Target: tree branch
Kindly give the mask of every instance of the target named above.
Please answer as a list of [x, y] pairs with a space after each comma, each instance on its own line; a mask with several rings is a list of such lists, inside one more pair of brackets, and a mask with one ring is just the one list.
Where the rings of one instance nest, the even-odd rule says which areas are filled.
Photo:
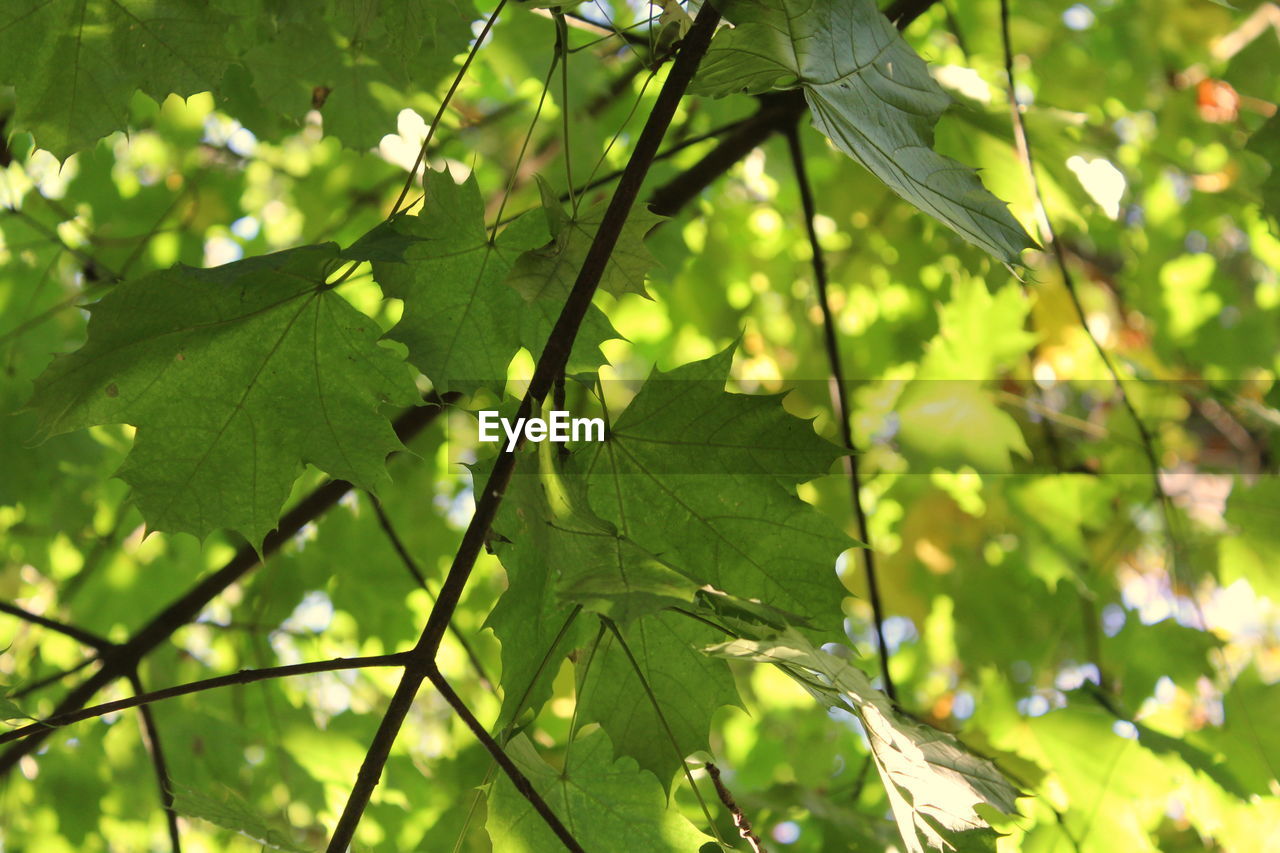
[[114, 648], [114, 644], [94, 633], [66, 623], [33, 613], [12, 603], [0, 601], [0, 612], [8, 614], [26, 622], [43, 627], [68, 637], [99, 652], [103, 652]]
[[[161, 805], [165, 814], [172, 853], [181, 853], [181, 837], [174, 805], [171, 780], [157, 725], [148, 705], [141, 705], [139, 718], [144, 744], [150, 756], [157, 783]], [[137, 696], [146, 692], [137, 670], [129, 674], [129, 680]]]
[[[142, 658], [167, 639], [179, 628], [195, 619], [207, 604], [232, 585], [255, 569], [307, 524], [318, 518], [338, 502], [354, 486], [343, 480], [331, 480], [316, 488], [283, 516], [277, 529], [265, 538], [260, 552], [247, 543], [219, 570], [206, 578], [150, 620], [126, 642], [101, 655], [103, 666], [70, 691], [55, 709], [54, 718], [72, 713], [84, 707], [99, 690], [131, 672]], [[407, 410], [395, 420], [396, 434], [402, 442], [407, 442], [429, 425], [456, 396], [431, 397], [426, 405]], [[11, 770], [23, 756], [31, 753], [54, 729], [40, 726], [19, 744], [0, 754], [0, 777]], [[0, 744], [14, 738], [0, 737]]]
[[[429, 586], [423, 573], [394, 528], [393, 524], [376, 496], [370, 496], [380, 526], [408, 572], [412, 575], [419, 588], [426, 592], [434, 607], [436, 598]], [[488, 676], [478, 654], [466, 637], [451, 620], [449, 628], [485, 687], [493, 690], [494, 683]]]
[[750, 844], [753, 853], [767, 853], [759, 837], [754, 833], [752, 825], [736, 802], [731, 793], [723, 783], [719, 769], [715, 764], [708, 762], [705, 766], [722, 803], [733, 817], [734, 823], [739, 831], [739, 835]]
[[438, 670], [432, 667], [426, 676], [446, 701], [495, 760], [519, 792], [538, 813], [569, 851], [584, 853], [580, 845], [528, 779], [476, 718]]
[[[721, 16], [709, 2], [704, 4], [683, 42], [635, 146], [631, 158], [592, 241], [572, 289], [542, 351], [517, 417], [529, 417], [535, 403], [545, 399], [555, 378], [563, 371], [579, 328], [645, 178], [679, 104], [711, 40]], [[484, 488], [477, 492], [476, 508], [417, 645], [411, 652], [411, 659], [375, 735], [329, 845], [329, 853], [341, 853], [347, 849], [388, 758], [391, 748], [422, 682], [432, 670], [439, 643], [458, 604], [516, 465], [516, 452], [500, 453]]]
[[883, 630], [884, 612], [879, 589], [874, 550], [871, 544], [867, 518], [861, 497], [861, 480], [851, 424], [852, 411], [849, 402], [839, 341], [829, 295], [827, 267], [815, 225], [817, 210], [804, 159], [804, 154], [797, 126], [793, 123], [785, 133], [801, 199], [807, 234], [811, 249], [811, 260], [823, 323], [824, 346], [830, 370], [829, 390], [835, 415], [840, 427], [841, 442], [848, 451], [842, 460], [850, 486], [851, 500], [859, 536], [865, 547], [861, 550], [880, 662], [880, 669], [885, 692], [891, 700], [897, 702], [897, 692], [889, 670], [889, 652]]
[[399, 666], [405, 664], [408, 651], [399, 653], [349, 658], [338, 658], [322, 661], [245, 670], [144, 693], [140, 693], [130, 697], [58, 714], [0, 734], [0, 744], [24, 739], [27, 745], [55, 729], [86, 720], [172, 698], [227, 686], [247, 684], [271, 679], [324, 672], [385, 666]]

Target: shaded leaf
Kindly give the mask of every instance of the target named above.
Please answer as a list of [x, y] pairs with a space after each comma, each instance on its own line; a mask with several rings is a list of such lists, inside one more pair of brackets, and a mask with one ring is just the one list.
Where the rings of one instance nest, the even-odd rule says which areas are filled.
[[[601, 202], [575, 215], [564, 213], [555, 194], [544, 181], [539, 181], [543, 204], [552, 233], [551, 243], [520, 255], [506, 282], [530, 301], [550, 297], [561, 301], [567, 298], [603, 218], [607, 204]], [[646, 206], [638, 205], [631, 213], [623, 227], [599, 282], [599, 288], [618, 296], [630, 291], [646, 297], [645, 275], [657, 262], [644, 243], [645, 236], [665, 219], [648, 211]]]
[[34, 402], [45, 436], [100, 424], [129, 423], [138, 428], [135, 445], [118, 474], [134, 487], [139, 505], [151, 528], [203, 536], [220, 527], [235, 528], [256, 544], [273, 528], [302, 463], [311, 463], [333, 476], [373, 489], [386, 479], [386, 455], [402, 447], [387, 419], [377, 411], [381, 404], [409, 405], [420, 398], [401, 359], [378, 343], [379, 327], [324, 285], [325, 272], [337, 258], [336, 245], [303, 247], [205, 270], [180, 265], [119, 286], [92, 307], [88, 342], [75, 353], [57, 359], [38, 380]]
[[240, 795], [230, 788], [225, 788], [216, 796], [190, 789], [180, 788], [174, 792], [174, 808], [179, 814], [208, 821], [245, 837], [257, 843], [273, 849], [305, 853], [306, 849], [291, 839], [287, 830], [273, 825], [260, 816]]
[[[471, 391], [484, 386], [500, 392], [505, 382], [508, 363], [522, 345], [539, 354], [560, 310], [560, 301], [542, 298], [529, 305], [503, 282], [521, 253], [546, 243], [546, 226], [536, 214], [520, 217], [491, 241], [485, 225], [483, 203], [474, 175], [458, 185], [445, 173], [429, 175], [427, 195], [421, 212], [381, 227], [349, 251], [374, 261], [374, 276], [387, 295], [405, 301], [404, 315], [388, 336], [408, 346], [410, 360], [429, 376], [438, 389]], [[591, 307], [570, 359], [570, 370], [594, 370], [601, 362], [598, 343], [615, 335], [602, 313]], [[407, 247], [386, 232], [389, 227], [411, 242]], [[404, 263], [387, 261], [388, 253], [402, 255]]]
[[778, 397], [731, 394], [724, 391], [733, 351], [663, 373], [655, 371], [626, 409], [613, 424], [605, 442], [582, 446], [565, 463], [566, 480], [580, 479], [580, 487], [592, 512], [615, 526], [622, 535], [699, 584], [793, 612], [816, 625], [838, 628], [843, 590], [834, 573], [834, 561], [841, 551], [855, 544], [830, 520], [794, 495], [794, 485], [826, 473], [841, 451], [815, 434], [810, 424], [786, 413]]
[[578, 714], [582, 722], [598, 721], [610, 737], [619, 753], [634, 757], [641, 767], [654, 773], [661, 782], [668, 783], [680, 767], [682, 759], [695, 751], [707, 749], [711, 720], [720, 706], [738, 704], [738, 692], [726, 662], [710, 658], [700, 652], [701, 647], [723, 635], [685, 615], [669, 611], [647, 615], [619, 628], [623, 642], [611, 631], [606, 631], [593, 651], [583, 651], [578, 658]]
[[700, 71], [694, 90], [719, 95], [735, 91], [756, 92], [802, 87], [816, 126], [842, 151], [859, 162], [902, 197], [951, 228], [964, 239], [1009, 264], [1033, 243], [1005, 206], [984, 188], [973, 170], [932, 150], [934, 125], [951, 101], [929, 74], [925, 64], [870, 0], [834, 0], [818, 3], [811, 0], [736, 0], [724, 4], [724, 15], [736, 26], [718, 33]]
[[[680, 853], [695, 851], [710, 838], [697, 830], [667, 799], [656, 779], [627, 758], [614, 759], [608, 736], [599, 729], [570, 743], [561, 771], [544, 762], [528, 739], [519, 735], [506, 746], [509, 755], [585, 850], [612, 851], [626, 850]], [[494, 853], [557, 853], [565, 848], [504, 775], [490, 789], [487, 829], [492, 840]]]
[[1280, 117], [1273, 116], [1250, 136], [1246, 149], [1262, 157], [1270, 167], [1270, 172], [1260, 187], [1263, 212], [1276, 223], [1280, 223]]
[[62, 157], [128, 125], [130, 98], [139, 89], [159, 101], [172, 92], [185, 96], [212, 88], [233, 58], [220, 39], [231, 19], [200, 0], [9, 0], [0, 9], [0, 83], [16, 87], [15, 125], [32, 132], [38, 145]]
[[427, 4], [406, 0], [329, 0], [321, 10], [310, 0], [285, 0], [252, 17], [251, 47], [240, 58], [252, 77], [253, 89], [270, 111], [297, 119], [314, 107], [322, 114], [325, 132], [356, 148], [375, 148], [384, 135], [397, 132], [396, 118], [405, 101], [395, 88], [414, 84], [427, 89], [453, 68], [456, 54], [466, 51], [474, 9], [464, 0], [441, 0]]

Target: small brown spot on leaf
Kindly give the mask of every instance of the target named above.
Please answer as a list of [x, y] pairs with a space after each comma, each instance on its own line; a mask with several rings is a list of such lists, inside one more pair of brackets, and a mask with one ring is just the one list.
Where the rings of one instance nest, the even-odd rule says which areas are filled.
[[184, 354], [180, 352], [176, 355], [176, 360], [179, 361], [185, 361], [186, 359]]
[[105, 392], [108, 397], [115, 398], [119, 396], [119, 391], [117, 386], [115, 383], [111, 383], [106, 387]]
[[329, 95], [332, 91], [330, 87], [321, 85], [313, 88], [312, 97], [312, 107], [315, 109], [321, 109], [324, 105]]

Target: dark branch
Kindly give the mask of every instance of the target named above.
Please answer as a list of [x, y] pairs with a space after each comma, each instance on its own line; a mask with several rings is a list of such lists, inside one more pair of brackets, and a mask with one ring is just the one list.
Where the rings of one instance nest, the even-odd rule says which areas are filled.
[[114, 644], [104, 638], [84, 629], [33, 613], [12, 603], [0, 601], [0, 612], [5, 613], [32, 624], [37, 625], [61, 634], [95, 650], [101, 652], [114, 648]]
[[0, 734], [0, 744], [24, 739], [27, 745], [57, 728], [89, 719], [167, 699], [227, 686], [248, 684], [260, 681], [305, 674], [385, 666], [399, 666], [405, 664], [407, 652], [393, 654], [348, 658], [339, 658], [322, 661], [246, 670], [135, 695], [130, 697], [55, 715], [28, 725]]
[[568, 850], [583, 853], [583, 849], [522, 772], [506, 754], [501, 745], [497, 743], [475, 717], [440, 672], [433, 667], [427, 674], [429, 680], [491, 755], [518, 791], [538, 813]]
[[[704, 4], [683, 42], [633, 150], [632, 155], [589, 248], [574, 285], [542, 351], [517, 417], [529, 417], [535, 403], [545, 399], [556, 377], [563, 371], [578, 331], [618, 239], [668, 127], [719, 22], [719, 14], [710, 3]], [[501, 453], [483, 489], [477, 491], [476, 508], [420, 639], [411, 653], [412, 658], [374, 737], [328, 848], [331, 853], [346, 851], [384, 767], [393, 744], [423, 680], [433, 668], [440, 641], [457, 606], [500, 505], [516, 463], [515, 452]]]
[[[353, 486], [345, 481], [333, 480], [319, 486], [285, 515], [276, 530], [265, 538], [260, 553], [250, 544], [243, 545], [224, 567], [206, 578], [154, 617], [125, 643], [102, 655], [103, 665], [100, 669], [69, 692], [54, 710], [54, 717], [70, 714], [84, 707], [99, 690], [131, 672], [142, 658], [166, 640], [179, 628], [195, 619], [207, 604], [232, 585], [255, 569], [307, 524], [318, 518], [338, 502]], [[396, 433], [402, 442], [407, 442], [429, 425], [455, 396], [431, 397], [430, 405], [412, 408], [400, 415], [395, 422]], [[48, 726], [40, 729], [0, 756], [0, 777], [11, 770], [23, 756], [32, 752], [53, 731]], [[13, 739], [6, 736], [0, 743]]]
[[811, 258], [819, 304], [823, 319], [824, 346], [830, 370], [829, 390], [843, 445], [849, 452], [842, 459], [850, 486], [851, 500], [859, 536], [866, 548], [861, 549], [880, 662], [880, 667], [885, 693], [896, 702], [897, 692], [889, 670], [889, 652], [883, 630], [884, 612], [880, 594], [874, 551], [871, 544], [867, 518], [861, 497], [861, 480], [851, 424], [852, 417], [836, 325], [830, 303], [827, 268], [815, 224], [817, 208], [804, 160], [804, 154], [797, 126], [793, 124], [785, 133], [801, 199], [806, 229], [811, 249]]
[[[376, 496], [369, 495], [381, 527], [406, 569], [413, 577], [420, 589], [427, 593], [434, 607], [436, 598], [429, 586], [423, 573], [403, 542]], [[475, 649], [463, 633], [451, 621], [449, 628], [484, 686], [492, 690], [494, 683], [488, 676], [486, 670]]]
[[[172, 791], [172, 784], [157, 724], [148, 705], [141, 705], [139, 718], [144, 743], [152, 762], [162, 808], [165, 813], [172, 853], [181, 853], [181, 838]], [[128, 676], [136, 695], [142, 695], [146, 692], [136, 670]]]

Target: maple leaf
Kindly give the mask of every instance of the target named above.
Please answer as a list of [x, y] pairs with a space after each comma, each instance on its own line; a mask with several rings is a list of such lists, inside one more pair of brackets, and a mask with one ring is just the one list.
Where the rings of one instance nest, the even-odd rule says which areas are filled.
[[402, 446], [387, 419], [377, 411], [381, 404], [409, 405], [420, 399], [402, 358], [378, 343], [379, 327], [324, 284], [325, 272], [339, 259], [336, 244], [324, 244], [248, 259], [212, 269], [197, 269], [181, 265], [120, 285], [92, 307], [88, 341], [76, 352], [57, 359], [37, 381], [32, 406], [39, 412], [43, 437], [99, 424], [128, 423], [138, 428], [134, 447], [118, 474], [133, 486], [147, 523], [155, 529], [203, 536], [220, 527], [234, 528], [256, 544], [273, 528], [302, 463], [311, 463], [333, 476], [373, 489], [386, 480], [385, 457]]
[[[530, 741], [521, 734], [505, 746], [509, 755], [585, 850], [690, 853], [712, 839], [700, 832], [670, 804], [657, 780], [626, 757], [614, 759], [608, 735], [599, 730], [577, 738], [567, 747], [563, 770], [555, 769], [539, 756]], [[489, 790], [487, 828], [495, 853], [557, 853], [565, 848], [506, 777], [500, 778]]]
[[776, 664], [803, 685], [814, 697], [830, 707], [854, 713], [863, 724], [877, 768], [883, 781], [898, 828], [909, 853], [924, 853], [923, 842], [941, 851], [991, 840], [995, 833], [976, 807], [990, 807], [1007, 814], [1014, 813], [1019, 792], [991, 762], [965, 749], [953, 736], [901, 715], [861, 670], [848, 661], [818, 649], [794, 629], [788, 629], [776, 638], [760, 640], [739, 639], [709, 647], [706, 652], [718, 656]]
[[[382, 235], [348, 249], [348, 257], [373, 260], [375, 277], [387, 295], [405, 301], [404, 315], [388, 336], [407, 345], [410, 360], [429, 376], [438, 389], [470, 391], [483, 386], [501, 391], [511, 359], [522, 345], [538, 356], [560, 311], [563, 299], [544, 298], [528, 303], [502, 283], [522, 253], [547, 242], [546, 223], [537, 215], [522, 216], [491, 240], [484, 223], [484, 207], [474, 175], [458, 185], [445, 173], [430, 176], [423, 208], [417, 215], [400, 217], [382, 228]], [[603, 360], [598, 351], [599, 342], [617, 336], [603, 314], [593, 306], [588, 312], [568, 365], [570, 372], [594, 370]]]
[[201, 0], [7, 0], [0, 9], [0, 84], [13, 84], [16, 96], [15, 125], [32, 132], [38, 145], [61, 157], [96, 143], [102, 136], [128, 127], [129, 101], [137, 89], [160, 101], [172, 92], [185, 96], [212, 88], [234, 58], [220, 40], [232, 19]]
[[[574, 215], [566, 214], [546, 181], [538, 181], [553, 240], [546, 245], [526, 252], [519, 257], [506, 282], [531, 301], [548, 297], [563, 300], [568, 296], [604, 216], [606, 205], [602, 202]], [[620, 234], [600, 280], [599, 288], [618, 296], [631, 292], [647, 297], [644, 283], [647, 272], [656, 265], [656, 260], [644, 244], [645, 237], [666, 218], [651, 213], [642, 205], [632, 211]]]
[[[504, 681], [513, 688], [503, 702], [502, 722], [546, 700], [556, 668], [547, 663], [560, 629], [578, 604], [618, 623], [618, 629], [578, 656], [583, 720], [599, 721], [620, 750], [666, 781], [685, 755], [703, 747], [714, 710], [738, 699], [729, 671], [702, 659], [697, 649], [714, 638], [707, 627], [669, 608], [758, 601], [794, 612], [796, 621], [839, 631], [843, 590], [833, 570], [838, 554], [854, 544], [834, 523], [794, 495], [794, 485], [826, 473], [841, 451], [815, 434], [810, 423], [787, 414], [778, 397], [729, 394], [723, 390], [732, 359], [731, 349], [665, 374], [655, 371], [613, 426], [603, 443], [581, 443], [560, 463], [545, 444], [513, 478], [495, 528], [506, 541], [497, 547], [511, 584], [486, 622], [503, 644]], [[583, 639], [582, 625], [574, 625], [570, 643]]]
[[1005, 205], [984, 188], [973, 170], [932, 150], [934, 126], [951, 101], [928, 73], [927, 66], [870, 0], [834, 0], [818, 3], [807, 0], [732, 0], [725, 4], [724, 15], [737, 26], [718, 33], [695, 81], [694, 91], [717, 95], [740, 91], [758, 93], [772, 89], [803, 88], [816, 128], [844, 153], [858, 161], [900, 196], [954, 230], [960, 237], [1010, 264], [1033, 242]]
[[825, 474], [843, 451], [815, 434], [810, 423], [787, 414], [777, 397], [725, 393], [733, 348], [705, 360], [688, 364], [665, 374], [656, 370], [612, 426], [604, 443], [582, 445], [564, 464], [566, 481], [577, 480], [591, 512], [612, 524], [630, 540], [700, 584], [790, 611], [818, 626], [839, 630], [843, 590], [833, 570], [837, 555], [856, 544], [834, 522], [795, 496], [795, 485]]

